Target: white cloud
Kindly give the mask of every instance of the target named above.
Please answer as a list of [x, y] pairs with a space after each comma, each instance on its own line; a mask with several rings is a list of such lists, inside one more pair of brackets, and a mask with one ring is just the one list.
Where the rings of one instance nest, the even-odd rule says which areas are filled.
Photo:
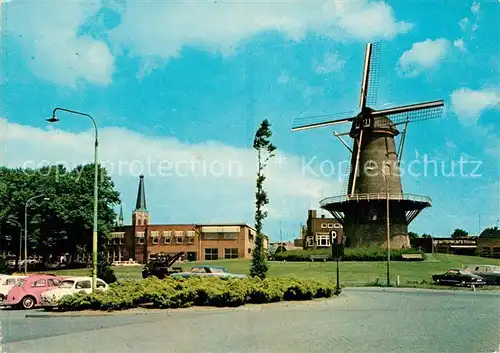
[[289, 74], [284, 70], [280, 73], [280, 74], [277, 80], [278, 80], [278, 83], [283, 84], [287, 84], [290, 80], [291, 79]]
[[459, 49], [459, 50], [463, 52], [467, 51], [466, 47], [465, 49], [465, 44], [463, 38], [457, 38], [453, 43], [453, 45]]
[[340, 58], [338, 53], [328, 53], [324, 55], [323, 60], [319, 62], [315, 61], [314, 65], [314, 69], [316, 73], [323, 74], [340, 71], [343, 67], [346, 62]]
[[384, 2], [363, 1], [349, 2], [283, 2], [279, 1], [257, 2], [242, 1], [216, 2], [207, 0], [192, 2], [130, 2], [122, 15], [121, 24], [110, 33], [111, 40], [129, 49], [132, 55], [148, 60], [152, 59], [162, 62], [179, 55], [184, 46], [193, 46], [218, 52], [227, 55], [232, 54], [241, 42], [250, 38], [256, 34], [266, 31], [279, 31], [287, 37], [296, 40], [300, 39], [309, 31], [335, 38], [351, 38], [364, 40], [386, 38], [391, 38], [410, 29], [410, 24], [396, 20], [392, 8]]
[[459, 22], [459, 27], [460, 25], [461, 30], [465, 31], [469, 23], [469, 19], [466, 17], [462, 18]]
[[5, 32], [21, 42], [25, 56], [33, 72], [41, 78], [64, 86], [75, 87], [80, 80], [85, 80], [94, 84], [105, 85], [111, 82], [114, 65], [114, 58], [110, 50], [105, 42], [79, 33], [81, 27], [86, 21], [97, 13], [101, 6], [100, 2], [90, 0], [82, 2], [10, 2], [6, 6], [4, 17]]
[[398, 68], [401, 74], [411, 77], [420, 74], [422, 71], [430, 69], [434, 67], [447, 56], [450, 50], [450, 42], [446, 39], [440, 38], [435, 40], [427, 39], [425, 41], [414, 43], [411, 48], [403, 53], [398, 62]]
[[[124, 211], [129, 212], [133, 207], [138, 177], [142, 172], [145, 176], [148, 204], [154, 222], [200, 222], [243, 221], [253, 223], [256, 162], [256, 155], [253, 149], [232, 147], [215, 142], [208, 142], [192, 145], [183, 143], [174, 138], [159, 138], [151, 139], [131, 131], [120, 128], [102, 128], [100, 132], [100, 161], [106, 165], [123, 197]], [[7, 132], [0, 135], [0, 164], [12, 167], [22, 166], [31, 167], [57, 163], [62, 163], [71, 168], [81, 163], [91, 162], [93, 157], [93, 132], [71, 133], [57, 129], [55, 125], [46, 130], [12, 123], [0, 118], [0, 130]], [[335, 195], [340, 191], [341, 183], [334, 177], [329, 178], [307, 172], [303, 167], [303, 159], [298, 156], [279, 153], [270, 163], [266, 172], [265, 188], [268, 192], [271, 202], [269, 206], [269, 223], [280, 219], [294, 225], [303, 220], [310, 204], [316, 208], [323, 191], [328, 195]]]
[[476, 2], [475, 1], [471, 7], [471, 12], [475, 15], [477, 15], [479, 13], [480, 9], [480, 3]]
[[500, 91], [497, 89], [488, 89], [474, 90], [467, 88], [461, 88], [452, 92], [451, 97], [452, 109], [464, 125], [468, 126], [476, 124], [481, 113], [487, 109], [500, 109]]

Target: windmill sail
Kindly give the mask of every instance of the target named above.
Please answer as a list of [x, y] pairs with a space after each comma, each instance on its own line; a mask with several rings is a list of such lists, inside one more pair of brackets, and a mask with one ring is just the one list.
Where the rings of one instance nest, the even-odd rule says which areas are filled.
[[374, 119], [374, 127], [382, 124], [386, 117], [390, 119], [394, 125], [403, 124], [407, 122], [411, 123], [412, 122], [427, 120], [441, 117], [442, 115], [444, 103], [442, 100], [429, 102], [385, 109], [386, 110], [373, 111], [371, 114]]
[[367, 89], [366, 98], [366, 106], [372, 106], [376, 105], [377, 101], [378, 89], [380, 72], [381, 50], [381, 46], [380, 41], [372, 44], [371, 56], [369, 68], [369, 73]]
[[366, 106], [367, 91], [368, 89], [370, 69], [370, 64], [372, 48], [372, 44], [368, 43], [366, 46], [365, 53], [364, 67], [363, 72], [361, 84], [360, 103], [360, 109], [363, 110]]
[[354, 121], [353, 112], [344, 112], [342, 113], [330, 114], [326, 114], [306, 117], [298, 118], [294, 119], [294, 124], [291, 131], [299, 131], [308, 129], [341, 124], [347, 122]]

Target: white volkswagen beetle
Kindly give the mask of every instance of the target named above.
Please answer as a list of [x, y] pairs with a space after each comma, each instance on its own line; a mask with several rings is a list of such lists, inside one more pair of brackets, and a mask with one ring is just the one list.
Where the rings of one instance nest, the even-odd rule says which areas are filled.
[[0, 301], [2, 301], [6, 298], [8, 293], [13, 286], [20, 283], [22, 281], [27, 277], [25, 276], [1, 275], [0, 278]]
[[[87, 293], [92, 293], [92, 277], [66, 277], [60, 283], [58, 288], [52, 289], [45, 292], [41, 294], [41, 299], [40, 303], [43, 308], [49, 309], [57, 306], [58, 301], [63, 297], [67, 295], [72, 295], [80, 292]], [[106, 290], [110, 287], [102, 280], [97, 278], [96, 290]]]

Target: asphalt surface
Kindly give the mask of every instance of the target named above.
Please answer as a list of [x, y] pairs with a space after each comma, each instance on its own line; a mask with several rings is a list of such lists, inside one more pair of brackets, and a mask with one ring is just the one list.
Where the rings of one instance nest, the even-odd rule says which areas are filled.
[[[500, 294], [495, 292], [437, 291], [422, 290], [350, 288], [345, 290], [340, 297], [327, 300], [299, 303], [284, 303], [229, 309], [201, 310], [196, 308], [164, 311], [150, 311], [144, 315], [121, 314], [110, 316], [76, 317], [46, 317], [38, 310], [28, 312], [5, 310], [0, 311], [1, 335], [1, 352], [23, 353], [34, 352], [155, 352], [182, 353], [193, 352], [216, 353], [281, 353], [328, 352], [357, 353], [408, 352], [493, 353], [500, 346]], [[26, 317], [26, 315], [42, 315], [38, 317]]]

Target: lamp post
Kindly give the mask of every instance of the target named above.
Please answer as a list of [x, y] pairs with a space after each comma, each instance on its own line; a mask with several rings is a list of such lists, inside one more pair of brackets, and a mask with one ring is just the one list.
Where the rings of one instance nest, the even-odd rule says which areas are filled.
[[20, 235], [19, 244], [19, 251], [17, 267], [19, 272], [20, 272], [21, 266], [22, 250], [22, 242], [23, 236], [22, 238], [23, 228], [19, 222], [15, 220], [10, 220], [10, 222], [15, 224], [16, 225], [20, 228], [20, 232], [19, 237]]
[[[389, 205], [390, 207], [388, 185], [387, 174], [383, 171], [377, 166], [375, 167], [383, 174], [385, 182], [386, 196], [386, 223], [387, 245], [387, 256], [386, 273], [387, 287], [391, 286], [390, 285], [390, 253], [391, 249], [390, 244], [390, 210]], [[390, 164], [386, 163], [387, 167], [391, 170]]]
[[387, 176], [384, 172], [385, 183], [386, 189], [386, 221], [387, 243], [387, 270], [386, 268], [387, 274], [387, 287], [391, 286], [390, 285], [390, 253], [391, 249], [390, 242], [390, 223], [389, 196], [388, 185]]
[[20, 237], [19, 242], [20, 247], [19, 248], [19, 252], [17, 262], [17, 266], [19, 273], [21, 268], [21, 263], [20, 263], [22, 256], [22, 242], [23, 236], [22, 238], [23, 229], [22, 225], [16, 220], [10, 217], [7, 218], [7, 223], [13, 224], [19, 227], [20, 228], [20, 232], [19, 237]]
[[28, 199], [25, 204], [25, 209], [24, 230], [24, 237], [25, 235], [24, 241], [25, 245], [24, 254], [24, 274], [27, 275], [27, 263], [28, 263], [27, 259], [28, 259], [27, 251], [28, 245], [27, 247], [28, 242], [27, 241], [28, 237], [27, 232], [27, 218], [28, 206], [31, 201], [36, 199], [39, 198], [44, 197], [44, 200], [47, 201], [50, 199], [43, 194], [39, 195], [35, 196]]
[[80, 112], [59, 107], [58, 107], [53, 110], [52, 118], [45, 119], [49, 122], [58, 122], [59, 118], [55, 115], [58, 110], [70, 113], [87, 117], [91, 119], [95, 129], [94, 156], [94, 199], [93, 222], [93, 233], [92, 250], [93, 254], [92, 283], [92, 289], [95, 290], [96, 288], [97, 272], [97, 245], [98, 241], [97, 234], [97, 230], [98, 196], [98, 131], [97, 124], [95, 120], [91, 115], [84, 113]]

